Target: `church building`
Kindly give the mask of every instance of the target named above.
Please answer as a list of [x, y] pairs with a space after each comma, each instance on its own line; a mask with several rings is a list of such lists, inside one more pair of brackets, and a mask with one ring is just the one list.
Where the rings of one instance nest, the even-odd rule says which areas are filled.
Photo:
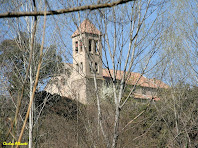
[[[52, 78], [45, 88], [45, 92], [46, 91], [52, 94], [59, 94], [60, 96], [64, 96], [73, 99], [75, 99], [84, 104], [88, 104], [95, 96], [95, 89], [94, 76], [96, 77], [97, 83], [98, 88], [100, 93], [104, 92], [103, 87], [110, 83], [111, 79], [110, 77], [114, 70], [103, 69], [102, 58], [102, 44], [101, 42], [102, 34], [94, 25], [89, 19], [85, 19], [73, 34], [72, 36], [73, 64], [65, 63], [65, 73], [61, 74], [58, 76]], [[142, 99], [144, 100], [149, 99], [160, 100], [156, 96], [157, 88], [168, 88], [168, 85], [159, 80], [153, 79], [149, 79], [143, 76], [142, 76], [137, 84], [138, 86], [134, 94], [134, 98], [138, 99]], [[142, 74], [130, 72], [130, 79], [126, 81], [128, 85], [134, 85], [137, 80]], [[117, 71], [116, 79], [121, 80], [124, 71]], [[66, 73], [70, 70], [70, 74]]]

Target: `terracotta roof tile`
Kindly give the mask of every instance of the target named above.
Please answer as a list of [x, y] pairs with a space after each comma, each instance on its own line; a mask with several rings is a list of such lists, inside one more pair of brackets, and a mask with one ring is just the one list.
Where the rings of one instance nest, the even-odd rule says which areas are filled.
[[[165, 89], [169, 88], [169, 86], [160, 80], [154, 79], [150, 79], [143, 76], [142, 76], [137, 84], [138, 85], [143, 87], [158, 88], [167, 88]], [[127, 80], [127, 84], [135, 85], [136, 81], [138, 80], [141, 75], [140, 73], [130, 72], [130, 75]], [[117, 70], [116, 73], [116, 78], [117, 80], [121, 80], [124, 73], [123, 71]], [[108, 70], [107, 69], [103, 69], [103, 77], [110, 78], [110, 75]], [[74, 65], [70, 63], [66, 63], [65, 67], [70, 68], [74, 67], [72, 66]], [[114, 70], [110, 69], [111, 76], [113, 76], [113, 71]]]
[[[142, 86], [143, 87], [159, 88], [168, 88], [169, 86], [163, 82], [159, 80], [153, 79], [149, 79], [143, 76], [142, 76], [137, 84], [138, 85]], [[136, 81], [138, 80], [141, 75], [142, 74], [138, 73], [130, 72], [129, 76], [127, 80], [127, 84], [135, 85]], [[110, 72], [106, 69], [103, 69], [103, 77], [109, 77], [110, 79], [110, 75], [111, 74], [112, 77], [113, 75], [113, 71], [111, 68], [110, 73], [110, 74], [108, 73]], [[121, 80], [124, 73], [123, 71], [118, 71], [120, 70], [116, 71], [116, 78], [117, 80]]]
[[81, 24], [77, 30], [73, 33], [72, 37], [74, 37], [80, 34], [80, 30], [81, 32], [82, 33], [87, 33], [101, 35], [101, 33], [89, 19], [85, 19]]
[[137, 94], [139, 93], [134, 93], [134, 98], [139, 99], [152, 99], [156, 101], [159, 101], [161, 99], [156, 96], [149, 95]]

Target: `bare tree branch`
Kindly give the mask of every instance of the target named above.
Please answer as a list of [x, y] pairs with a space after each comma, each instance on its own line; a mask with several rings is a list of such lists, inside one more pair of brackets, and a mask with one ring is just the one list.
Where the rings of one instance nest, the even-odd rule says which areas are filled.
[[[126, 3], [130, 1], [137, 1], [135, 0], [120, 0], [115, 2], [109, 3], [100, 4], [94, 5], [88, 5], [76, 7], [72, 8], [56, 10], [47, 11], [46, 14], [47, 15], [55, 15], [67, 13], [81, 11], [89, 10], [93, 10], [103, 8], [107, 8], [115, 6]], [[36, 12], [8, 12], [0, 14], [0, 18], [10, 18], [15, 17], [32, 16], [44, 16], [45, 11], [38, 11]]]
[[[44, 17], [43, 33], [41, 48], [40, 49], [40, 52], [39, 61], [37, 70], [36, 77], [33, 89], [32, 96], [31, 96], [28, 108], [25, 119], [23, 126], [21, 130], [20, 137], [19, 135], [18, 142], [22, 142], [21, 141], [23, 135], [24, 129], [26, 125], [29, 115], [31, 106], [32, 106], [33, 101], [36, 90], [38, 83], [40, 68], [42, 63], [43, 53], [44, 42], [45, 36], [46, 20], [46, 13], [45, 14]], [[46, 5], [45, 3], [45, 13], [46, 12]], [[18, 148], [19, 146], [20, 145], [15, 146]]]
[[[14, 127], [18, 126], [17, 125], [17, 120], [21, 105], [22, 100], [24, 93], [25, 88], [25, 84], [28, 78], [29, 68], [30, 70], [30, 64], [32, 60], [33, 47], [35, 34], [36, 32], [37, 21], [37, 17], [35, 15], [34, 25], [33, 29], [31, 42], [30, 45], [30, 49], [29, 62], [27, 70], [26, 68], [26, 73], [24, 81], [22, 87], [20, 96], [18, 96], [17, 106], [16, 108], [15, 117], [13, 123], [13, 124], [10, 129], [7, 135], [7, 139], [9, 135], [13, 128]], [[37, 11], [36, 6], [34, 1], [34, 9], [35, 13]]]

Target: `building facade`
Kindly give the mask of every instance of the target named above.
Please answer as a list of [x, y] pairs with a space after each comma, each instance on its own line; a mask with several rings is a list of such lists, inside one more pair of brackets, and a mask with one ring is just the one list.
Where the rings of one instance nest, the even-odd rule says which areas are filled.
[[[110, 83], [111, 79], [110, 77], [113, 72], [112, 70], [103, 69], [102, 62], [102, 48], [101, 39], [102, 35], [100, 31], [92, 24], [90, 20], [86, 19], [81, 24], [75, 32], [73, 33], [72, 38], [73, 63], [74, 64], [65, 64], [65, 70], [70, 71], [70, 75], [66, 73], [64, 73], [51, 79], [51, 82], [46, 85], [45, 90], [52, 94], [57, 94], [73, 99], [75, 99], [84, 104], [91, 102], [95, 98], [95, 94], [96, 89], [94, 81], [94, 75], [96, 78], [98, 91], [101, 91], [105, 83]], [[157, 88], [167, 88], [168, 86], [161, 81], [152, 79], [148, 79], [143, 76], [137, 84], [138, 86], [134, 95], [135, 98], [144, 99], [151, 99], [153, 98], [157, 100], [156, 93]], [[142, 75], [138, 73], [133, 73], [131, 72], [128, 80], [127, 81], [128, 85], [135, 85], [136, 80]], [[121, 80], [124, 71], [117, 71], [116, 79]]]

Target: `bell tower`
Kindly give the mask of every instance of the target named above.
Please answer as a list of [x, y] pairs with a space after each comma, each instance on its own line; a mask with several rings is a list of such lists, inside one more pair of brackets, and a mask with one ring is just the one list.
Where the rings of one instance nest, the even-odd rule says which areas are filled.
[[78, 77], [79, 74], [88, 78], [92, 78], [95, 72], [97, 78], [101, 78], [103, 77], [102, 66], [102, 56], [101, 33], [88, 19], [85, 19], [78, 28], [73, 34], [72, 36], [73, 54], [73, 63], [74, 71], [72, 72], [76, 73], [75, 77]]
[[82, 103], [86, 104], [90, 102], [94, 97], [95, 93], [95, 88], [93, 79], [95, 74], [96, 74], [97, 82], [98, 86], [102, 84], [103, 75], [102, 62], [102, 50], [101, 37], [102, 35], [100, 31], [92, 24], [90, 20], [86, 19], [85, 19], [73, 34], [72, 37], [73, 59], [73, 63], [72, 82], [72, 86], [75, 91], [75, 94], [77, 94], [77, 99]]

